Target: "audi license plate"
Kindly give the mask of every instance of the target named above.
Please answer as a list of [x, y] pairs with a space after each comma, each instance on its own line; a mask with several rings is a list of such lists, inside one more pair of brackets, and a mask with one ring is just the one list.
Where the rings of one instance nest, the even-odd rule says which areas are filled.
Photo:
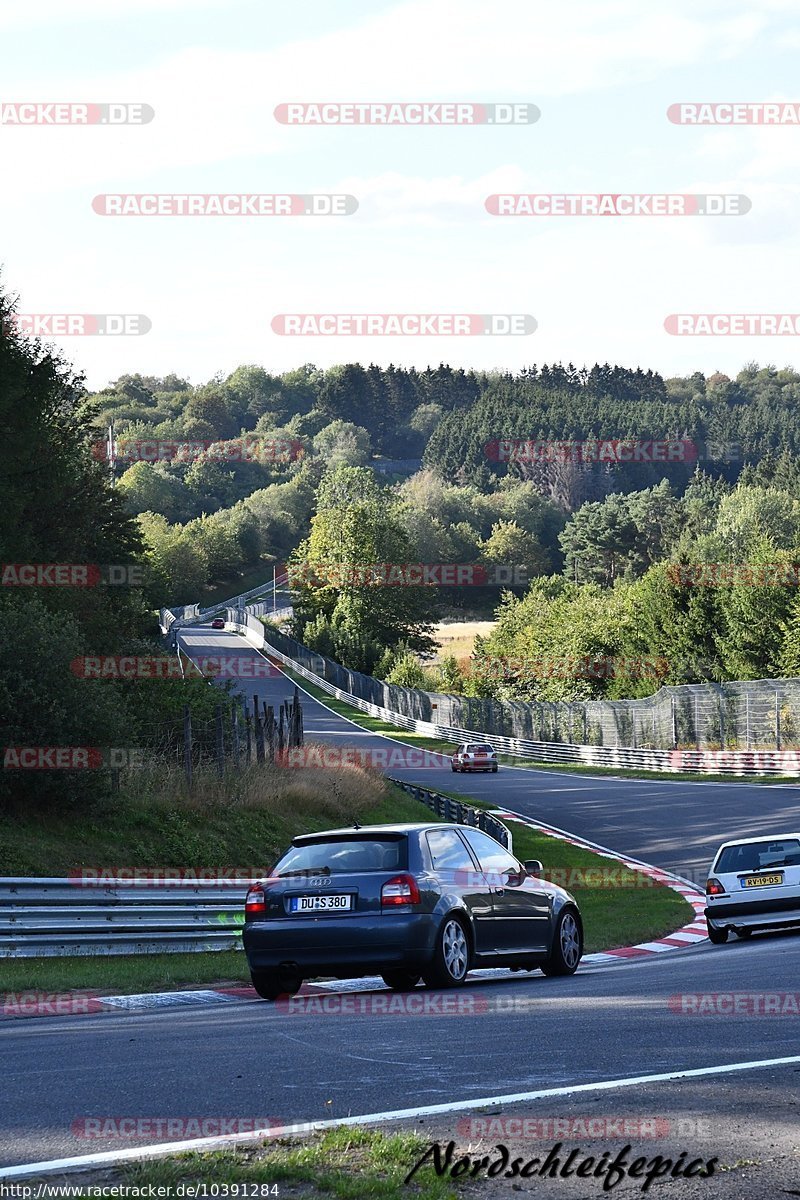
[[741, 879], [741, 887], [748, 888], [765, 887], [782, 885], [783, 881], [783, 876], [780, 872], [773, 874], [769, 874], [750, 876]]
[[329, 894], [324, 895], [309, 895], [290, 898], [290, 913], [303, 913], [321, 911], [349, 911], [352, 906], [352, 896], [347, 894]]

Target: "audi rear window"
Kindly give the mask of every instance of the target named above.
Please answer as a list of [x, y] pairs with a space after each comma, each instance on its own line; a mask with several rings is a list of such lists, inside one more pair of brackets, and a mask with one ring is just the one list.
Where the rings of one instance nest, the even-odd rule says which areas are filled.
[[738, 873], [773, 868], [796, 866], [800, 865], [800, 841], [793, 839], [776, 839], [771, 842], [756, 842], [727, 847], [722, 852], [714, 869], [719, 873]]
[[334, 874], [369, 871], [391, 871], [404, 869], [407, 864], [407, 839], [338, 838], [292, 847], [274, 868], [273, 874], [283, 876], [295, 873], [327, 873]]

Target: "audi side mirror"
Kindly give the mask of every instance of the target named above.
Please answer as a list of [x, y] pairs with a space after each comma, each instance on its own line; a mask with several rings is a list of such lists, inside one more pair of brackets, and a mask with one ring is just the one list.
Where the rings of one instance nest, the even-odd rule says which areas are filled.
[[543, 865], [541, 861], [536, 859], [524, 861], [525, 869], [529, 876], [536, 877], [540, 876], [543, 870]]

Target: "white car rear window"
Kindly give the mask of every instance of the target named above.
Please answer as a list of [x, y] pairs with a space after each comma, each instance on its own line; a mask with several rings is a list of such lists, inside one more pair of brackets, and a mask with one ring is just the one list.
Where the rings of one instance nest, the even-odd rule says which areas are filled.
[[796, 839], [777, 839], [771, 842], [756, 842], [727, 847], [721, 854], [715, 869], [719, 873], [740, 873], [774, 867], [800, 866], [800, 842]]

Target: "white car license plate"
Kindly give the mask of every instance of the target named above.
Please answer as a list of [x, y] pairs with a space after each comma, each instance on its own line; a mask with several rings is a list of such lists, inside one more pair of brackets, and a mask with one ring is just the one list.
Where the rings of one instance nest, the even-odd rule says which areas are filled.
[[352, 896], [347, 894], [333, 894], [329, 895], [313, 895], [294, 897], [290, 897], [290, 913], [303, 913], [319, 911], [349, 911], [352, 906]]

